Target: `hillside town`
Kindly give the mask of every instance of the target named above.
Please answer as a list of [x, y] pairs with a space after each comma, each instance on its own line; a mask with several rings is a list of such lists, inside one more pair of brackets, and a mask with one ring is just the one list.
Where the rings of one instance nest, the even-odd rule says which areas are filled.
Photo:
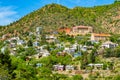
[[[81, 26], [77, 26], [70, 28], [66, 27], [62, 27], [56, 30], [57, 31], [52, 31], [48, 33], [44, 33], [42, 27], [37, 27], [35, 31], [33, 32], [29, 32], [28, 36], [25, 37], [21, 36], [15, 36], [8, 38], [8, 34], [7, 36], [6, 34], [1, 37], [1, 39], [3, 42], [1, 49], [1, 53], [5, 54], [7, 49], [10, 53], [11, 57], [17, 57], [18, 59], [22, 59], [26, 66], [33, 66], [39, 70], [40, 68], [44, 67], [49, 68], [52, 72], [52, 74], [62, 74], [70, 76], [76, 75], [80, 75], [84, 78], [83, 79], [94, 78], [98, 79], [96, 80], [101, 80], [105, 78], [106, 77], [112, 76], [116, 74], [120, 75], [119, 66], [120, 64], [118, 56], [119, 57], [120, 57], [119, 52], [120, 46], [118, 41], [115, 42], [113, 39], [112, 34], [104, 33], [94, 33], [94, 29], [92, 28], [93, 27], [80, 25]], [[23, 64], [22, 62], [21, 66]]]

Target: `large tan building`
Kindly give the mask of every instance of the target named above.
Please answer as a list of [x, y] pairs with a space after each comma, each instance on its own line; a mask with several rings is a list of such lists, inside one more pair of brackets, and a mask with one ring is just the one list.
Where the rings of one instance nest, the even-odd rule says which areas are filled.
[[108, 34], [105, 34], [101, 33], [103, 34], [92, 33], [91, 36], [91, 40], [94, 41], [104, 41], [108, 39], [110, 39], [108, 38], [112, 35]]
[[77, 27], [72, 27], [71, 31], [69, 35], [74, 35], [72, 36], [81, 35], [85, 35], [93, 32], [93, 28], [89, 26], [75, 26]]

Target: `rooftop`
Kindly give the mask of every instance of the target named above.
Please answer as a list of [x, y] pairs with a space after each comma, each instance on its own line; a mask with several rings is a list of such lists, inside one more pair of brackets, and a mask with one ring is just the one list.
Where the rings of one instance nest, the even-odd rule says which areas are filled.
[[93, 27], [87, 26], [83, 26], [82, 25], [73, 27], [74, 28], [85, 29], [91, 28]]
[[110, 35], [111, 34], [106, 34], [102, 33], [98, 34], [97, 33], [93, 33], [94, 36], [101, 37], [109, 37]]

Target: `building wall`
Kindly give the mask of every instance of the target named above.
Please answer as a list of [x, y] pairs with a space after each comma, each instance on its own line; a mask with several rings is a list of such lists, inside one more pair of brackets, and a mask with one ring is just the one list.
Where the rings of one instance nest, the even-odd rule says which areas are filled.
[[91, 36], [91, 40], [97, 41], [101, 41], [99, 40], [104, 41], [108, 39], [109, 39], [109, 36], [111, 36], [107, 34], [103, 36], [104, 35], [100, 36], [102, 34], [97, 34], [97, 37], [96, 34], [92, 33]]
[[83, 26], [79, 26], [77, 27], [73, 27], [71, 32], [70, 35], [75, 35], [73, 36], [80, 35], [85, 35], [91, 33], [92, 33], [93, 30], [92, 27]]

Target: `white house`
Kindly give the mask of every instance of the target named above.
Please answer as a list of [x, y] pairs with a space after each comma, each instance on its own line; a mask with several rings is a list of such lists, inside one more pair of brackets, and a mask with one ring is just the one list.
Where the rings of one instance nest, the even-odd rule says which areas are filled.
[[34, 58], [39, 59], [42, 55], [43, 54], [38, 54], [40, 53], [33, 55]]
[[42, 54], [42, 57], [46, 57], [50, 55], [50, 54], [48, 50], [43, 50], [39, 52]]
[[87, 51], [87, 45], [86, 47], [85, 45], [81, 47], [82, 52], [83, 51]]
[[22, 40], [18, 40], [17, 43], [17, 45], [22, 45], [26, 43]]
[[103, 48], [114, 48], [118, 46], [119, 45], [110, 41], [108, 41], [104, 43], [100, 46]]
[[65, 68], [66, 71], [73, 70], [74, 70], [74, 66], [72, 65], [66, 65]]
[[103, 64], [102, 63], [98, 64], [100, 63], [95, 64], [91, 63], [92, 64], [87, 64], [89, 65], [87, 66], [94, 67], [94, 69], [99, 69], [103, 68]]
[[56, 64], [58, 65], [53, 65], [53, 69], [56, 71], [64, 71], [64, 65], [62, 65]]
[[50, 43], [52, 42], [56, 42], [54, 41], [58, 38], [53, 35], [46, 35], [46, 41]]
[[76, 50], [78, 45], [77, 43], [76, 43], [72, 45], [72, 48]]

